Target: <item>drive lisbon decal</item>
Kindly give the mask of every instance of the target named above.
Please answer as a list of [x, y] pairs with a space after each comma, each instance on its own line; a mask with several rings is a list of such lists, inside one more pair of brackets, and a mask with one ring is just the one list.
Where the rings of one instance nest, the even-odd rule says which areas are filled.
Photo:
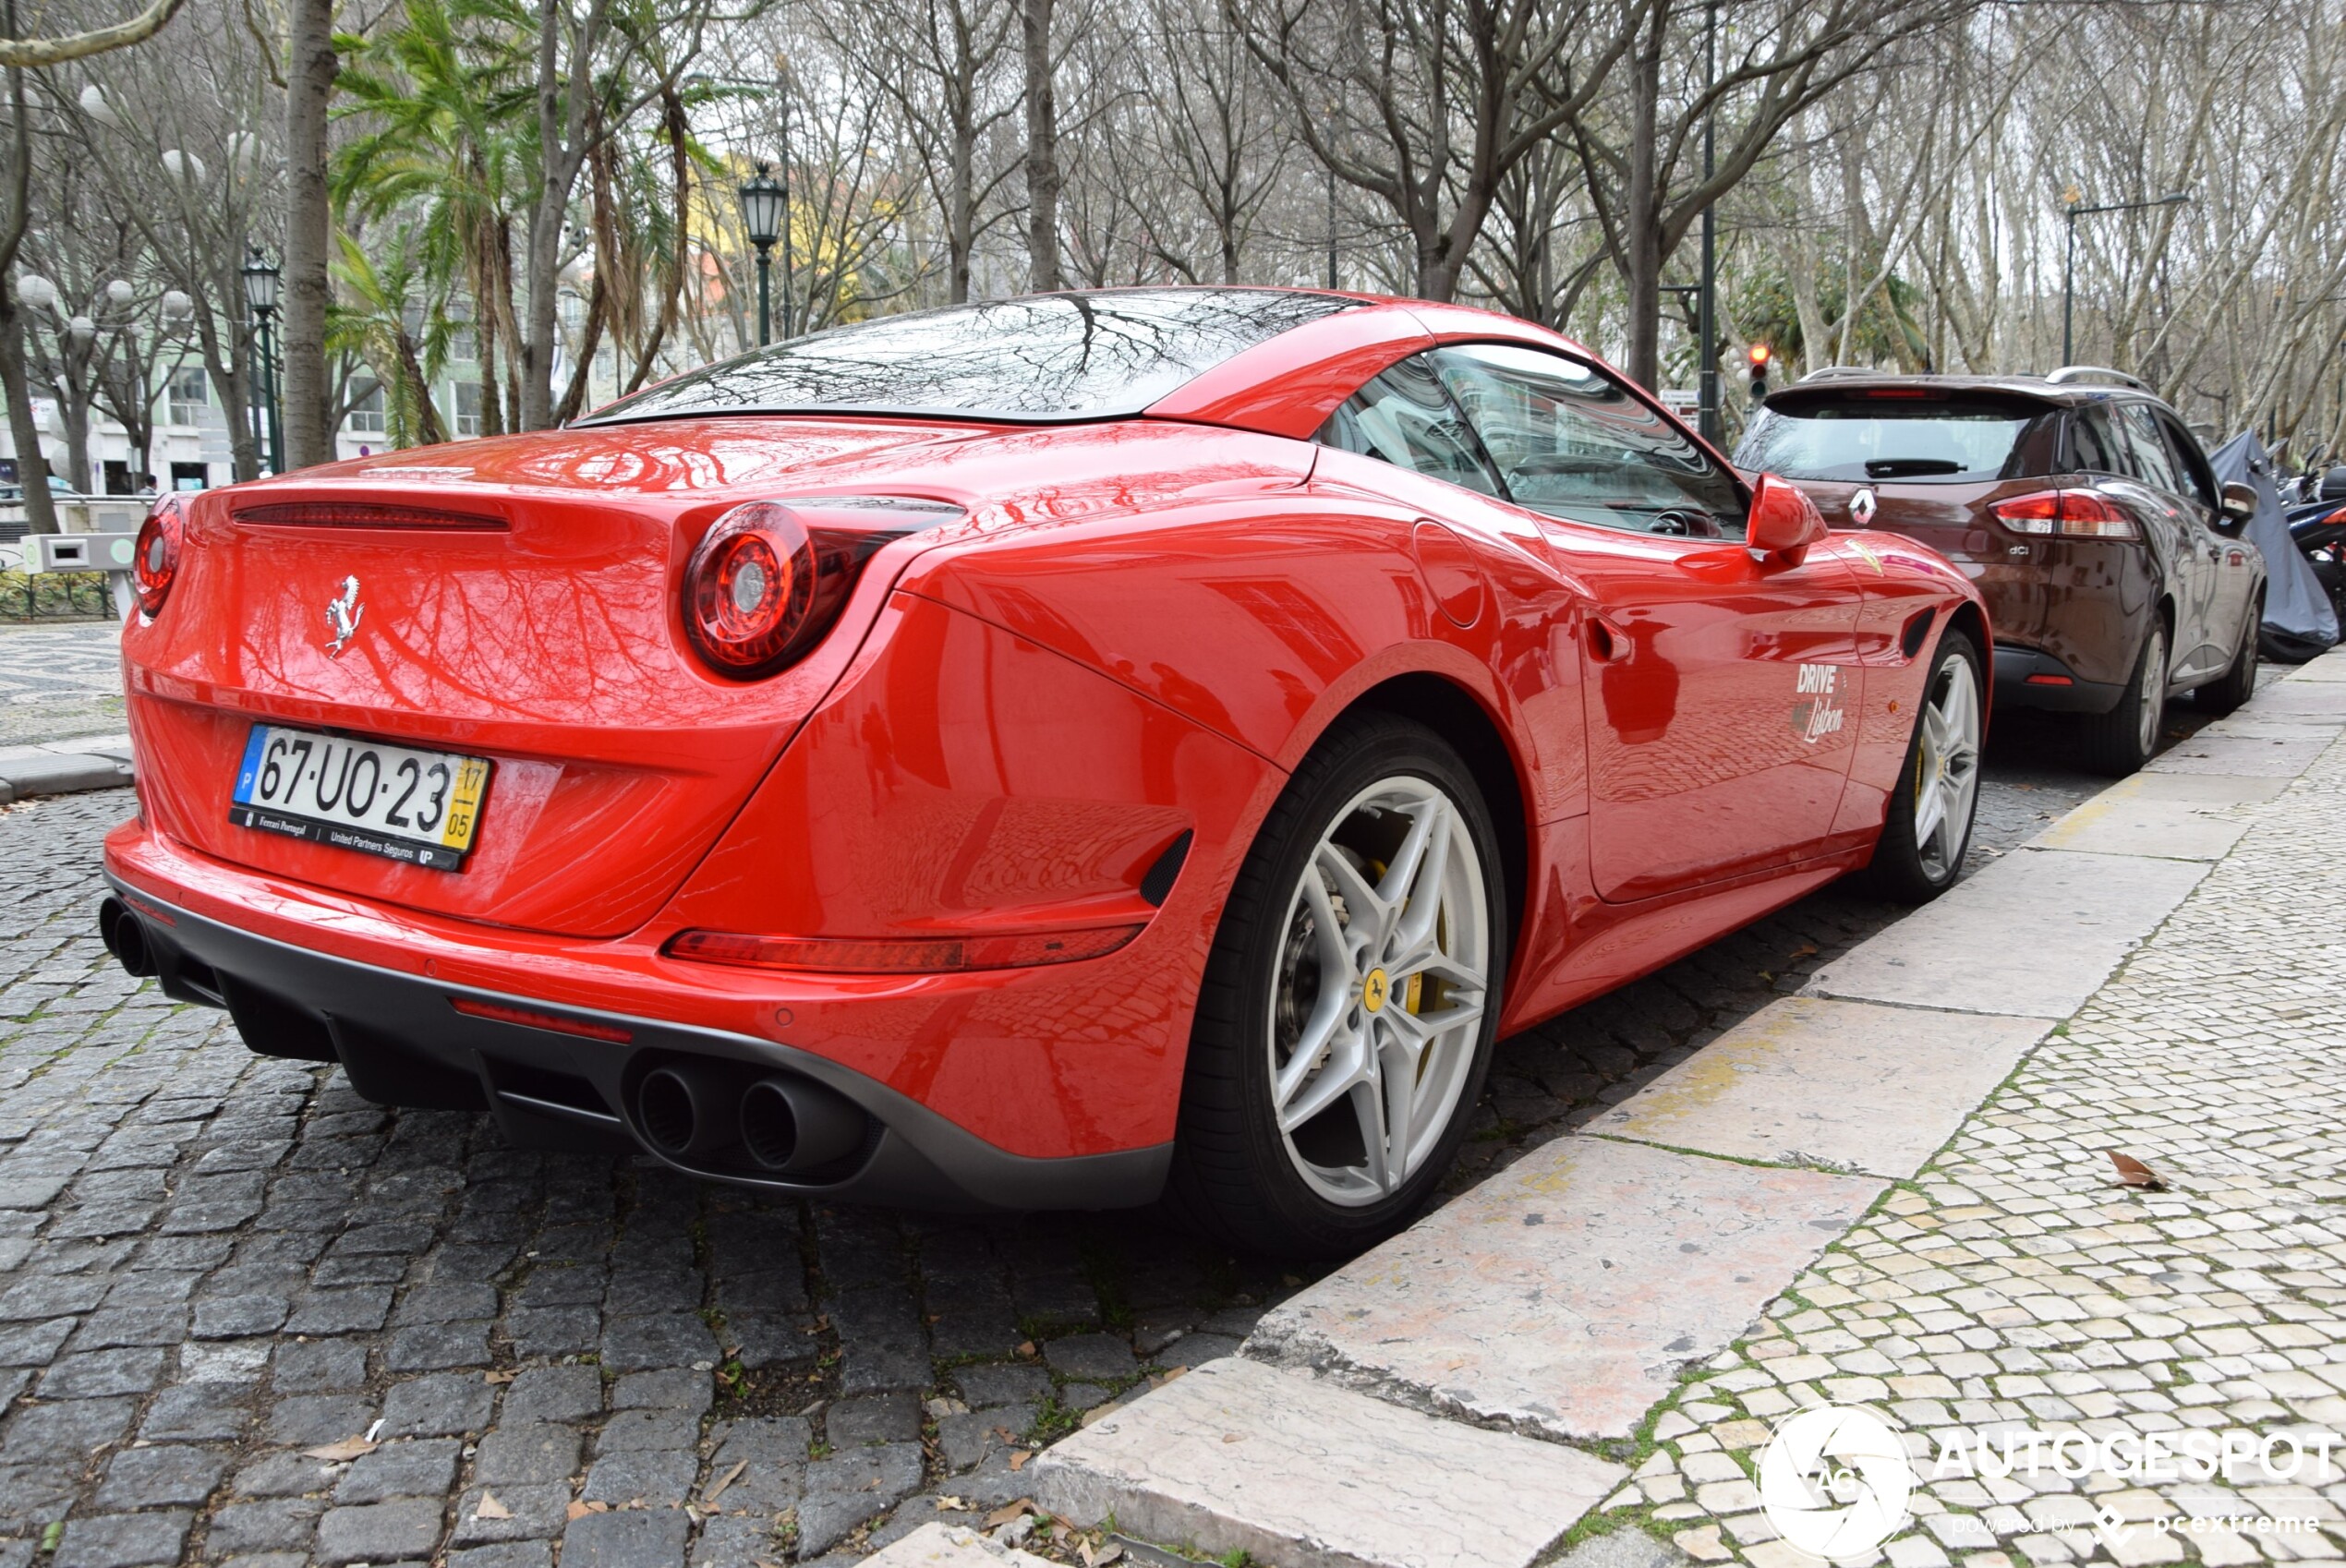
[[1798, 698], [1791, 709], [1791, 725], [1806, 742], [1812, 743], [1843, 729], [1845, 719], [1839, 682], [1839, 666], [1805, 663], [1796, 666], [1796, 694]]

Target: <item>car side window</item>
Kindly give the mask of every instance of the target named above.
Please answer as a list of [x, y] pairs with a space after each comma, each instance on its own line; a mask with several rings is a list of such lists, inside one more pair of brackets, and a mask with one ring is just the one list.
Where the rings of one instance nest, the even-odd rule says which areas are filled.
[[1518, 345], [1472, 344], [1437, 349], [1432, 356], [1445, 385], [1471, 420], [1515, 503], [1550, 516], [1635, 531], [1711, 537], [1742, 537], [1746, 525], [1744, 495], [1729, 471], [1661, 413], [1594, 368], [1558, 355]]
[[1315, 438], [1317, 443], [1393, 463], [1400, 467], [1495, 497], [1502, 493], [1461, 414], [1421, 354], [1394, 366], [1373, 379], [1332, 414]]
[[2080, 408], [2073, 411], [2069, 420], [2070, 467], [2080, 472], [2121, 475], [2130, 471], [2117, 452], [2117, 441], [2099, 408]]
[[2177, 494], [2195, 496], [2212, 513], [2219, 507], [2219, 501], [2213, 475], [2196, 443], [2175, 421], [2162, 414], [2156, 416], [2175, 466], [2184, 480], [2177, 488]]
[[2130, 452], [2135, 473], [2148, 486], [2180, 497], [2187, 492], [2186, 484], [2177, 472], [2175, 463], [2155, 419], [2146, 405], [2129, 403], [2116, 406], [2117, 423]]

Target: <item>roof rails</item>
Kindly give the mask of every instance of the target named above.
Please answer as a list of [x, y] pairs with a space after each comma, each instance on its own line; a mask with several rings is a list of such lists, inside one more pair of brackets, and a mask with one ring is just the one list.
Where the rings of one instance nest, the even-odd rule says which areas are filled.
[[2153, 388], [2140, 379], [2127, 373], [2110, 368], [2086, 365], [2074, 365], [2061, 368], [2050, 372], [2045, 379], [2050, 382], [2060, 384], [2093, 380], [2106, 380], [2155, 395]]
[[1825, 366], [1808, 372], [1802, 377], [1799, 384], [1826, 380], [1854, 377], [1872, 377], [1884, 373], [1872, 368], [1851, 366]]

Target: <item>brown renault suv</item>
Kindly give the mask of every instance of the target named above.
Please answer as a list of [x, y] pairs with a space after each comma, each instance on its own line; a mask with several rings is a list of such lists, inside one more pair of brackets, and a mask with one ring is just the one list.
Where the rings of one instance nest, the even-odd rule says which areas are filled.
[[2219, 486], [2198, 440], [2146, 387], [2117, 372], [2076, 368], [2041, 378], [1984, 379], [1824, 370], [1768, 397], [1735, 453], [1738, 465], [1796, 480], [1835, 527], [1889, 529], [1935, 549], [1977, 584], [1991, 617], [1997, 703], [2075, 714], [2086, 765], [2116, 776], [2133, 773], [2153, 754], [2166, 698], [2185, 690], [2219, 714], [2239, 706], [2254, 691], [2266, 565], [2242, 531], [2254, 509], [2254, 491]]

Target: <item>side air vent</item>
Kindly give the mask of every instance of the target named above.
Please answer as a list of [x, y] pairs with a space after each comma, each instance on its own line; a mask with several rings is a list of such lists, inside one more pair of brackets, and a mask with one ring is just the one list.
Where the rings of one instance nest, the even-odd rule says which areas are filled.
[[1912, 659], [1918, 656], [1923, 646], [1933, 621], [1934, 611], [1924, 609], [1909, 619], [1902, 635], [1900, 645], [1902, 652], [1906, 658]]

